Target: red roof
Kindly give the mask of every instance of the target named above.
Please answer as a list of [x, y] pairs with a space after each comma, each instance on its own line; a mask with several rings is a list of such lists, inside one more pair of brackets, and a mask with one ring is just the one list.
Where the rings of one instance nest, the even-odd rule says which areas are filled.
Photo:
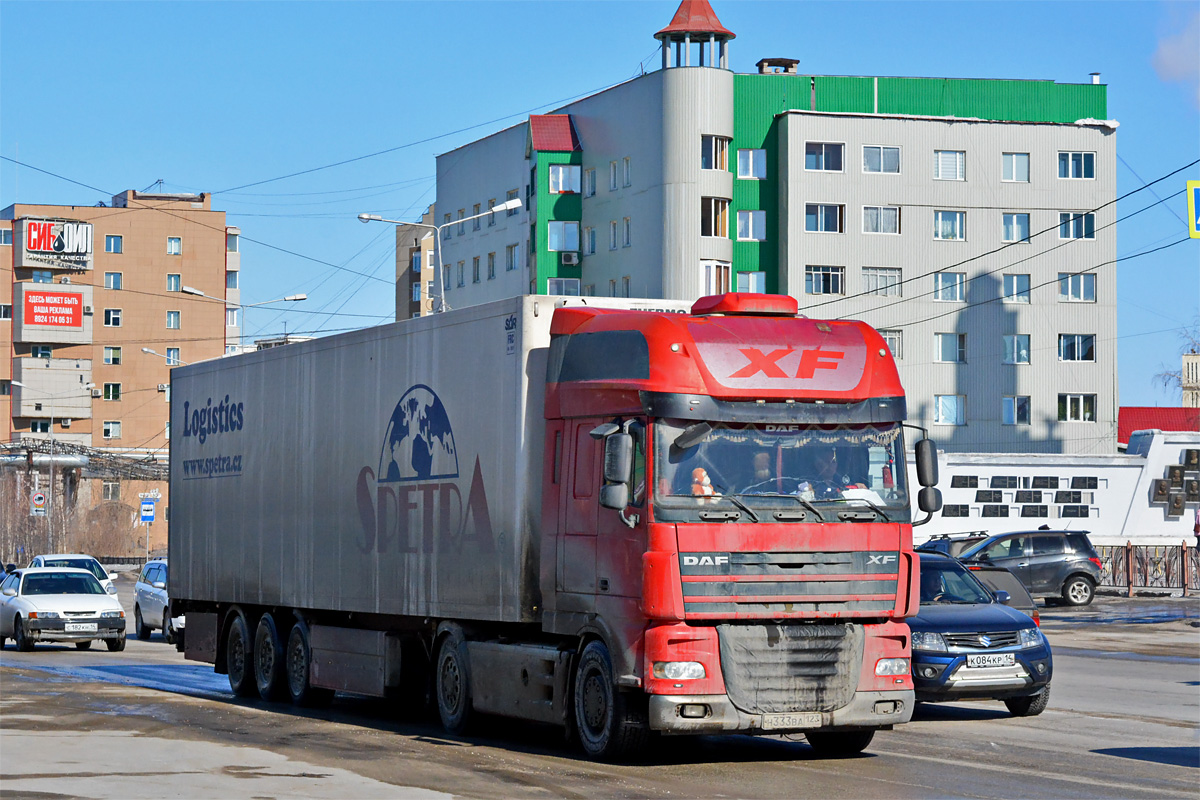
[[1177, 432], [1183, 431], [1200, 432], [1200, 408], [1170, 407], [1120, 407], [1118, 419], [1118, 442], [1127, 445], [1131, 432], [1152, 429]]
[[700, 34], [715, 34], [731, 39], [736, 35], [723, 26], [707, 0], [682, 0], [670, 24], [655, 34], [655, 38], [660, 40], [671, 34], [683, 33]]
[[560, 113], [559, 115], [531, 115], [529, 119], [529, 127], [532, 150], [546, 152], [568, 152], [582, 149], [569, 115]]

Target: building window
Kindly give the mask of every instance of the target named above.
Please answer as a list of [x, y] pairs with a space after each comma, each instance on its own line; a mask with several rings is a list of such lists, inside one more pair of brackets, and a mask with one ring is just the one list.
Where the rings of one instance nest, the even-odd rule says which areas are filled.
[[102, 495], [104, 501], [119, 501], [120, 497], [120, 481], [107, 481], [102, 481]]
[[182, 255], [182, 242], [181, 237], [167, 237], [167, 255]]
[[935, 361], [943, 363], [966, 363], [966, 333], [935, 333], [937, 351]]
[[728, 171], [728, 150], [731, 140], [725, 137], [710, 135], [701, 135], [701, 170], [715, 170]]
[[226, 289], [231, 290], [235, 290], [239, 288], [239, 271], [233, 270], [226, 270]]
[[935, 395], [934, 424], [961, 426], [965, 424], [965, 395]]
[[934, 294], [934, 301], [953, 302], [963, 301], [965, 297], [965, 273], [940, 272], [933, 275], [935, 283]]
[[488, 199], [487, 206], [488, 210], [487, 223], [488, 227], [494, 227], [496, 220], [495, 215], [493, 210], [496, 204], [495, 198]]
[[547, 247], [551, 252], [574, 251], [579, 251], [579, 223], [572, 221], [550, 221], [548, 225]]
[[1006, 182], [1029, 182], [1029, 153], [1003, 153], [1002, 180]]
[[900, 174], [900, 148], [889, 146], [863, 146], [863, 172], [871, 173]]
[[609, 177], [609, 191], [615, 191], [618, 187], [618, 162], [614, 160], [610, 162]]
[[738, 149], [738, 179], [767, 179], [767, 157], [765, 149]]
[[596, 192], [596, 173], [595, 169], [589, 169], [584, 171], [583, 176], [583, 193], [585, 197], [593, 197]]
[[[518, 189], [511, 189], [506, 192], [506, 202], [513, 200], [518, 198]], [[513, 208], [509, 208], [506, 212], [506, 217], [516, 216], [520, 210], [518, 206]]]
[[878, 331], [892, 355], [894, 359], [898, 360], [902, 359], [902, 330], [881, 330]]
[[743, 271], [736, 274], [736, 291], [740, 292], [755, 293], [766, 293], [766, 275], [765, 271]]
[[513, 271], [517, 269], [519, 258], [519, 244], [514, 244], [506, 246], [506, 259], [505, 261], [506, 271]]
[[239, 234], [227, 233], [226, 236], [226, 251], [230, 253], [235, 253], [239, 252], [240, 240]]
[[442, 267], [443, 291], [450, 290], [452, 278], [451, 277], [450, 264], [444, 264]]
[[1095, 302], [1095, 274], [1087, 274], [1059, 273], [1059, 302]]
[[415, 303], [419, 303], [421, 298], [421, 283], [419, 281], [411, 283], [411, 302]]
[[725, 238], [728, 236], [727, 214], [729, 200], [721, 198], [701, 197], [701, 236]]
[[831, 204], [805, 204], [805, 232], [827, 232], [842, 233], [844, 229], [844, 206]]
[[123, 284], [122, 277], [123, 279], [122, 273], [116, 272], [106, 272], [104, 275], [104, 286], [106, 289], [121, 290]]
[[442, 239], [445, 240], [449, 240], [451, 236], [450, 226], [451, 228], [452, 215], [448, 213], [445, 213], [443, 218]]
[[488, 280], [494, 279], [496, 275], [495, 252], [489, 252], [487, 255], [487, 276]]
[[934, 240], [958, 241], [965, 240], [965, 212], [938, 210], [934, 212], [935, 217]]
[[166, 362], [167, 366], [177, 366], [182, 364], [180, 347], [168, 347], [166, 350]]
[[1003, 276], [1004, 292], [1003, 302], [1010, 303], [1030, 303], [1030, 274], [1007, 274]]
[[1059, 334], [1059, 361], [1095, 362], [1095, 336], [1091, 334]]
[[1094, 179], [1094, 153], [1088, 152], [1058, 152], [1058, 177], [1064, 179]]
[[103, 421], [102, 425], [103, 439], [121, 439], [121, 421]]
[[0, 245], [12, 245], [12, 228], [2, 228], [0, 231]]
[[843, 168], [843, 151], [844, 145], [835, 143], [808, 142], [805, 146], [805, 169], [809, 170], [842, 172]]
[[902, 296], [902, 291], [901, 283], [903, 271], [899, 268], [877, 267], [863, 267], [862, 271], [865, 291], [870, 294], [886, 296]]
[[1059, 238], [1064, 240], [1073, 239], [1095, 239], [1094, 214], [1089, 213], [1081, 214], [1066, 212], [1060, 212]]
[[618, 246], [617, 229], [617, 224], [615, 220], [609, 222], [609, 250], [616, 250]]
[[53, 275], [51, 271], [47, 270], [32, 270], [32, 282], [40, 284], [48, 284], [53, 282]]
[[226, 326], [232, 328], [239, 327], [239, 323], [240, 309], [234, 308], [226, 308]]
[[863, 232], [875, 234], [897, 234], [901, 233], [900, 224], [900, 207], [878, 207], [866, 206], [863, 210]]
[[171, 292], [177, 292], [181, 291], [182, 286], [180, 274], [166, 274], [166, 291]]
[[12, 320], [12, 304], [0, 304], [0, 320]]
[[49, 345], [35, 345], [31, 347], [31, 357], [36, 358], [43, 358], [48, 359], [52, 357], [52, 347]]
[[701, 263], [702, 277], [705, 295], [723, 294], [730, 291], [732, 271], [730, 263], [715, 261], [705, 261]]
[[937, 150], [935, 155], [934, 180], [948, 180], [961, 181], [965, 180], [965, 151], [947, 151]]
[[623, 276], [621, 280], [622, 288], [622, 297], [627, 298], [631, 297], [631, 276]]
[[591, 227], [585, 227], [583, 233], [583, 255], [593, 255], [596, 251], [596, 242], [595, 229]]
[[1003, 213], [1003, 242], [1028, 242], [1030, 234], [1029, 213]]
[[122, 356], [121, 346], [105, 346], [103, 352], [103, 363], [107, 365], [120, 365]]
[[1085, 422], [1096, 422], [1096, 394], [1058, 394], [1058, 421]]
[[458, 209], [457, 216], [456, 236], [463, 236], [465, 233], [465, 224], [463, 221], [466, 216], [465, 209]]
[[473, 207], [472, 231], [478, 231], [481, 229], [482, 219], [482, 204], [476, 203]]
[[121, 327], [121, 309], [104, 309], [104, 327]]
[[465, 260], [457, 261], [457, 286], [461, 288], [465, 286]]
[[631, 168], [631, 157], [624, 157], [622, 160], [622, 185], [625, 187], [630, 187], [632, 183]]
[[1030, 364], [1030, 334], [1025, 334], [1003, 335], [1003, 364]]
[[180, 329], [181, 315], [180, 311], [174, 311], [168, 310], [166, 313], [166, 329]]
[[552, 295], [571, 296], [579, 296], [580, 292], [580, 283], [579, 279], [569, 278], [548, 278], [548, 294]]
[[741, 241], [766, 241], [765, 218], [765, 210], [739, 210], [737, 214], [737, 238]]
[[622, 247], [631, 247], [631, 217], [624, 217], [622, 223]]
[[32, 420], [30, 427], [31, 433], [50, 433], [50, 425], [49, 420]]
[[120, 235], [106, 235], [105, 240], [105, 252], [112, 254], [121, 254], [123, 251], [123, 237]]
[[472, 260], [472, 283], [481, 283], [481, 257], [475, 256]]
[[121, 383], [103, 383], [103, 399], [106, 401], [119, 401], [121, 398]]
[[553, 194], [580, 193], [581, 167], [577, 165], [563, 164], [551, 164], [549, 168], [549, 193]]
[[844, 267], [836, 266], [814, 266], [810, 265], [805, 267], [805, 293], [810, 295], [829, 294], [844, 294]]

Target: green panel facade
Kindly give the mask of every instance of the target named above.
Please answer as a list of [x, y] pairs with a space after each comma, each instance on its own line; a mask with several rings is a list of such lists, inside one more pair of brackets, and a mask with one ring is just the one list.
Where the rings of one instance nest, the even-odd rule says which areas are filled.
[[536, 294], [547, 294], [549, 278], [581, 278], [581, 265], [567, 266], [561, 263], [561, 253], [548, 250], [547, 224], [552, 221], [573, 221], [580, 224], [582, 217], [582, 195], [578, 193], [566, 194], [550, 194], [549, 189], [550, 165], [567, 164], [582, 166], [582, 151], [566, 152], [547, 152], [537, 151], [533, 181], [536, 188], [536, 215], [531, 221], [530, 244], [536, 259], [536, 285], [532, 291]]

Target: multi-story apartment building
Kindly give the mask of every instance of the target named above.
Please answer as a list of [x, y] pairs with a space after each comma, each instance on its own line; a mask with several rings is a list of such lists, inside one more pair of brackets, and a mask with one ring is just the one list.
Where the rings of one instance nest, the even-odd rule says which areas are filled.
[[900, 363], [911, 417], [946, 448], [962, 451], [1114, 452], [1116, 445], [1115, 123], [1106, 119], [1106, 86], [1045, 81], [801, 75], [795, 59], [762, 59], [755, 74], [737, 74], [728, 69], [730, 33], [704, 0], [684, 0], [671, 23], [655, 35], [662, 45], [662, 68], [441, 155], [437, 160], [438, 223], [451, 223], [517, 196], [524, 208], [444, 228], [439, 247], [442, 289], [454, 308], [526, 292], [686, 299], [726, 291], [789, 293], [809, 316], [862, 318], [883, 331]]
[[398, 224], [395, 230], [396, 258], [396, 320], [399, 321], [430, 313], [434, 310], [435, 288], [433, 281], [435, 269], [434, 252], [435, 233], [430, 226], [434, 226], [435, 210], [431, 204], [423, 214], [421, 224]]
[[220, 356], [240, 340], [238, 229], [225, 226], [225, 212], [212, 210], [209, 195], [145, 194], [130, 190], [113, 197], [111, 208], [14, 203], [0, 213], [0, 262], [11, 266], [11, 281], [0, 282], [0, 306], [7, 359], [0, 359], [0, 408], [5, 440], [48, 438], [126, 453], [157, 453], [165, 459], [169, 430], [169, 369], [174, 365]]

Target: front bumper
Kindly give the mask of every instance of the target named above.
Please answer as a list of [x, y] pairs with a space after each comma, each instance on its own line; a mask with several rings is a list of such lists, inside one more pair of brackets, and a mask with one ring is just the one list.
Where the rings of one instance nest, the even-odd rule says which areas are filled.
[[[77, 620], [61, 619], [26, 619], [22, 623], [28, 636], [35, 641], [87, 641], [99, 639], [119, 639], [125, 635], [126, 622], [124, 618]], [[94, 630], [66, 630], [66, 624], [79, 625], [96, 625]]]
[[[914, 703], [913, 691], [900, 691], [856, 692], [848, 705], [829, 712], [799, 712], [790, 716], [796, 719], [792, 726], [775, 727], [783, 716], [746, 713], [736, 708], [727, 695], [653, 695], [649, 700], [650, 729], [670, 734], [707, 734], [725, 732], [737, 732], [755, 734], [780, 734], [832, 728], [847, 729], [885, 729], [910, 721]], [[703, 717], [685, 717], [682, 713], [700, 711], [702, 706]]]
[[1044, 646], [1016, 652], [1014, 666], [1008, 667], [967, 668], [966, 663], [967, 653], [932, 653], [920, 651], [913, 651], [912, 672], [917, 700], [928, 702], [949, 701], [960, 699], [1002, 699], [1036, 694], [1050, 683], [1052, 675], [1052, 660], [1049, 648]]

